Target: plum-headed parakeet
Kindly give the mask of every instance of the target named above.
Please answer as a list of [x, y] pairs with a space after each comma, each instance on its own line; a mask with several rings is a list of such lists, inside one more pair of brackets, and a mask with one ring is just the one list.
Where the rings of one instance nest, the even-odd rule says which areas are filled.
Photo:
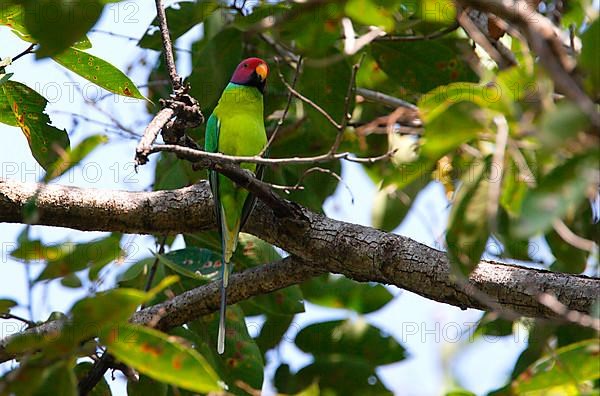
[[[205, 151], [216, 152], [234, 156], [253, 156], [260, 153], [267, 141], [263, 117], [263, 94], [268, 72], [268, 65], [260, 58], [249, 58], [242, 61], [235, 70], [229, 83], [224, 90], [219, 101], [207, 123], [205, 137]], [[239, 233], [255, 204], [255, 198], [244, 189], [239, 187], [228, 178], [214, 171], [209, 171], [209, 180], [215, 203], [217, 222], [221, 237], [223, 263], [221, 267], [221, 300], [217, 347], [218, 354], [224, 353], [225, 329], [226, 290], [231, 269], [230, 260], [236, 248]], [[262, 167], [248, 163], [244, 163], [240, 166], [255, 173], [259, 179], [262, 175]]]

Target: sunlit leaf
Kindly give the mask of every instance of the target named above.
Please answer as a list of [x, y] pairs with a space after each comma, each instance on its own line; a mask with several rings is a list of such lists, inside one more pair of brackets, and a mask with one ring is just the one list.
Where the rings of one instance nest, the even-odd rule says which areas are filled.
[[585, 31], [581, 36], [582, 44], [582, 48], [579, 60], [580, 65], [584, 70], [586, 74], [586, 87], [591, 94], [597, 98], [600, 94], [600, 62], [597, 55], [600, 51], [600, 19], [597, 18]]
[[558, 349], [548, 356], [537, 361], [518, 377], [512, 384], [513, 392], [524, 395], [533, 394], [537, 395], [548, 394], [547, 392], [557, 392], [557, 394], [569, 394], [573, 391], [577, 392], [576, 385], [586, 381], [590, 381], [600, 378], [600, 360], [598, 356], [600, 352], [600, 344], [597, 338], [565, 346]]
[[53, 56], [53, 60], [89, 81], [112, 93], [123, 96], [141, 99], [146, 99], [139, 91], [135, 84], [122, 72], [117, 68], [105, 60], [83, 51], [75, 48], [71, 48], [57, 55]]
[[[69, 148], [69, 138], [66, 132], [50, 125], [50, 120], [45, 111], [47, 100], [38, 93], [25, 85], [14, 81], [8, 81], [0, 86], [4, 94], [5, 102], [0, 99], [0, 113], [4, 114], [0, 120], [8, 125], [20, 127], [28, 142], [33, 155], [37, 162], [45, 169], [56, 161], [59, 157], [60, 153]], [[11, 108], [14, 118], [10, 120], [6, 112], [6, 103]]]
[[103, 334], [100, 339], [117, 359], [154, 379], [197, 392], [213, 392], [220, 391], [219, 378], [213, 369], [202, 355], [190, 348], [183, 345], [167, 335], [156, 330], [131, 324], [123, 324]]
[[17, 305], [17, 302], [11, 299], [0, 299], [0, 314], [9, 312], [11, 308]]
[[55, 163], [50, 166], [48, 171], [44, 177], [44, 181], [47, 182], [65, 173], [81, 162], [92, 151], [101, 144], [106, 143], [109, 139], [104, 135], [92, 135], [87, 137], [75, 147], [69, 149], [62, 153], [59, 159]]

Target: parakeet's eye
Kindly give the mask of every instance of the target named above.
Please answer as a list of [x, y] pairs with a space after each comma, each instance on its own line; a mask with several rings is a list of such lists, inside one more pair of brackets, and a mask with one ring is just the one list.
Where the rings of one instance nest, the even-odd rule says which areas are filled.
[[249, 66], [247, 64], [243, 64], [243, 67], [246, 68]]

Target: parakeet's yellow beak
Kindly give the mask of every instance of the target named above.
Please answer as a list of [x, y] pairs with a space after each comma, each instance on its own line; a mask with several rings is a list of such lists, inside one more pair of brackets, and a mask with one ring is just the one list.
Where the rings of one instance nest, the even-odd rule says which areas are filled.
[[268, 72], [268, 68], [266, 64], [262, 63], [258, 65], [255, 70], [257, 74], [261, 79], [262, 81], [266, 80]]

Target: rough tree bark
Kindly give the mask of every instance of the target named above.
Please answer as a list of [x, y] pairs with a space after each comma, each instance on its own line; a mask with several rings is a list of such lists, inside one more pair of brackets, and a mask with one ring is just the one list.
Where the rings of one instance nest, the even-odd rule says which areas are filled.
[[[300, 207], [298, 216], [282, 218], [276, 216], [272, 210], [260, 202], [244, 230], [280, 247], [320, 271], [339, 273], [358, 281], [372, 281], [394, 285], [414, 292], [427, 298], [465, 308], [490, 309], [490, 305], [519, 315], [547, 318], [557, 317], [553, 311], [539, 302], [540, 293], [551, 293], [570, 310], [587, 312], [600, 293], [600, 280], [584, 276], [565, 274], [486, 261], [482, 261], [470, 277], [469, 283], [478, 293], [469, 292], [453, 280], [445, 253], [404, 237], [387, 233], [368, 227], [333, 220]], [[39, 210], [36, 224], [86, 230], [157, 234], [195, 232], [214, 229], [213, 206], [207, 182], [173, 191], [145, 192], [133, 192], [87, 189], [54, 185], [45, 186], [0, 179], [0, 222], [23, 222], [22, 208], [37, 193], [37, 206]]]

